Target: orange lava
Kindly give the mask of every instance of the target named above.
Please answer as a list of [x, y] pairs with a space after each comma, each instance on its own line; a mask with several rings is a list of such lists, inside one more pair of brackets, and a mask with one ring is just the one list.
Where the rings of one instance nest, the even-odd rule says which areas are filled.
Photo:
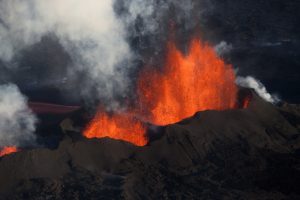
[[1, 150], [0, 151], [0, 157], [4, 156], [5, 155], [11, 154], [17, 152], [18, 150], [16, 147], [12, 146], [10, 147], [5, 147]]
[[165, 67], [161, 70], [150, 68], [146, 68], [139, 74], [137, 86], [137, 93], [138, 97], [136, 106], [132, 107], [133, 112], [116, 113], [110, 114], [103, 112], [103, 109], [99, 109], [96, 115], [84, 132], [84, 136], [88, 138], [99, 138], [108, 137], [127, 141], [139, 146], [147, 145], [147, 140], [145, 136], [146, 130], [142, 122], [138, 120], [147, 121], [156, 125], [165, 125], [177, 122], [185, 118], [192, 116], [196, 112], [210, 109], [215, 110], [233, 109], [236, 105], [237, 93], [237, 87], [235, 84], [235, 74], [232, 66], [224, 63], [216, 54], [214, 49], [206, 44], [201, 43], [197, 38], [191, 41], [187, 55], [184, 55], [171, 41], [168, 45], [168, 50]]
[[98, 138], [109, 137], [114, 139], [118, 139], [130, 142], [138, 146], [142, 146], [146, 145], [147, 141], [145, 134], [146, 130], [143, 124], [135, 118], [130, 114], [126, 113], [116, 114], [109, 115], [107, 112], [99, 111], [94, 118], [85, 131], [84, 134], [87, 138]]
[[177, 122], [193, 115], [198, 111], [213, 109], [214, 110], [221, 110], [234, 108], [236, 102], [237, 92], [237, 87], [235, 83], [235, 74], [232, 66], [224, 63], [216, 54], [214, 49], [206, 44], [201, 43], [199, 40], [195, 39], [191, 42], [187, 55], [185, 55], [176, 48], [175, 44], [169, 42], [166, 63], [163, 71], [152, 69], [146, 69], [141, 72], [138, 83], [138, 92], [142, 115], [148, 121], [157, 125], [165, 125]]

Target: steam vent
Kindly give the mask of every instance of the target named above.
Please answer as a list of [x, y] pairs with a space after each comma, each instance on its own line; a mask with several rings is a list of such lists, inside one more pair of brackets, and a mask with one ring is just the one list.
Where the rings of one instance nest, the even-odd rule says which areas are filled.
[[147, 1], [137, 0], [43, 0], [12, 0], [0, 2], [0, 200], [77, 200], [124, 199], [128, 200], [161, 199], [243, 199], [279, 200], [300, 199], [300, 32], [298, 24], [300, 3], [292, 0], [253, 1], [189, 0], [184, 1], [176, 0]]

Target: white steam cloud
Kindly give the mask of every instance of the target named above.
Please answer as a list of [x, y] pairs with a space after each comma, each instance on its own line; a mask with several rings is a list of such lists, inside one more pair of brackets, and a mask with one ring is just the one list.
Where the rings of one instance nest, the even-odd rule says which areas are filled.
[[10, 62], [22, 49], [39, 42], [44, 35], [50, 34], [54, 34], [58, 37], [60, 42], [70, 55], [74, 65], [71, 71], [71, 75], [76, 75], [78, 71], [87, 71], [91, 86], [97, 88], [97, 94], [92, 94], [109, 100], [113, 100], [113, 92], [125, 93], [127, 88], [128, 82], [126, 75], [120, 68], [128, 68], [131, 55], [129, 46], [125, 39], [125, 29], [123, 23], [117, 19], [113, 8], [114, 0], [84, 0], [19, 0], [10, 0], [8, 1], [0, 1], [0, 57], [3, 61]]
[[27, 105], [27, 100], [20, 92], [17, 86], [10, 84], [5, 85], [0, 85], [0, 147], [10, 146], [14, 146], [21, 147], [25, 145], [32, 145], [35, 140], [34, 130], [35, 131], [36, 118]]
[[[67, 77], [68, 80], [75, 80], [73, 84], [76, 94], [89, 98], [90, 96], [98, 97], [109, 105], [116, 106], [118, 97], [125, 98], [130, 89], [131, 78], [129, 80], [129, 75], [135, 66], [132, 61], [140, 55], [131, 51], [128, 41], [129, 36], [145, 37], [149, 36], [158, 35], [154, 38], [168, 38], [167, 31], [168, 27], [162, 26], [162, 20], [166, 20], [166, 24], [170, 24], [170, 17], [166, 17], [171, 9], [175, 7], [176, 15], [173, 15], [172, 20], [180, 22], [185, 20], [185, 30], [195, 26], [197, 20], [190, 20], [193, 12], [189, 12], [195, 7], [195, 2], [192, 0], [183, 1], [179, 0], [171, 0], [161, 1], [151, 0], [147, 1], [141, 0], [33, 0], [0, 0], [0, 59], [6, 63], [14, 63], [9, 66], [15, 66], [14, 58], [20, 54], [22, 50], [27, 48], [41, 41], [41, 38], [46, 35], [53, 34], [57, 37], [60, 43], [72, 58], [72, 66]], [[156, 40], [150, 39], [144, 48], [158, 46]], [[144, 25], [140, 28], [135, 28], [140, 18]], [[196, 10], [201, 14], [205, 9], [200, 10]], [[165, 40], [158, 40], [160, 45]], [[119, 7], [121, 12], [115, 12]], [[162, 53], [155, 50], [156, 54]]]
[[245, 77], [239, 77], [241, 76], [237, 77], [236, 82], [239, 85], [243, 87], [250, 88], [254, 89], [259, 96], [265, 100], [271, 103], [276, 103], [280, 100], [279, 99], [277, 96], [269, 94], [265, 86], [258, 80], [253, 77], [249, 76]]

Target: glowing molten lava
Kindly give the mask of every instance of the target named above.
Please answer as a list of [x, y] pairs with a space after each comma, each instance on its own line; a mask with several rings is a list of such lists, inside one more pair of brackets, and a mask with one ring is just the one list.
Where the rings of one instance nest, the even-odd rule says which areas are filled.
[[165, 67], [161, 70], [147, 68], [140, 73], [138, 80], [137, 90], [138, 98], [137, 106], [133, 107], [134, 112], [110, 115], [100, 109], [83, 134], [89, 138], [98, 138], [107, 137], [124, 140], [140, 146], [146, 145], [147, 141], [145, 137], [146, 130], [142, 122], [138, 121], [134, 116], [140, 116], [138, 118], [156, 125], [164, 125], [174, 123], [191, 116], [196, 112], [210, 109], [217, 110], [221, 110], [234, 108], [236, 104], [237, 90], [235, 83], [235, 75], [231, 65], [226, 65], [216, 54], [213, 48], [195, 39], [191, 42], [187, 55], [185, 55], [176, 48], [175, 44], [169, 43]]
[[145, 69], [140, 75], [138, 83], [138, 92], [142, 115], [150, 122], [157, 125], [164, 125], [174, 123], [191, 116], [196, 112], [210, 109], [217, 110], [221, 110], [235, 108], [237, 88], [235, 84], [235, 74], [231, 65], [226, 65], [216, 54], [213, 48], [207, 45], [202, 44], [199, 40], [195, 39], [191, 41], [187, 56], [180, 52], [173, 43], [169, 43], [168, 47], [168, 51], [165, 68], [162, 71], [150, 69]]
[[0, 151], [0, 157], [2, 157], [2, 156], [17, 152], [19, 150], [15, 147], [14, 146], [10, 147], [5, 147], [1, 150]]
[[105, 112], [100, 111], [96, 115], [83, 134], [88, 138], [99, 138], [108, 137], [122, 140], [130, 142], [138, 146], [142, 146], [146, 145], [147, 141], [145, 134], [146, 130], [142, 123], [136, 119], [131, 115], [126, 113], [109, 115]]

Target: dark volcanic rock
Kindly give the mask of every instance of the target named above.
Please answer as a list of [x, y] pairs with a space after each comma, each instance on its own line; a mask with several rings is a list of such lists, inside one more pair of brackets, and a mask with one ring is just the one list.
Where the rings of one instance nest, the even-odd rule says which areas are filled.
[[166, 199], [300, 199], [300, 155], [299, 110], [296, 105], [284, 105], [277, 107], [265, 102], [255, 95], [248, 109], [221, 111], [207, 111], [196, 113], [193, 117], [165, 127], [162, 136], [144, 147], [137, 147], [128, 143], [107, 138], [90, 140], [86, 139], [79, 139], [75, 140], [67, 136], [55, 150], [39, 149], [24, 151], [1, 158], [0, 163], [0, 188], [2, 199]]

